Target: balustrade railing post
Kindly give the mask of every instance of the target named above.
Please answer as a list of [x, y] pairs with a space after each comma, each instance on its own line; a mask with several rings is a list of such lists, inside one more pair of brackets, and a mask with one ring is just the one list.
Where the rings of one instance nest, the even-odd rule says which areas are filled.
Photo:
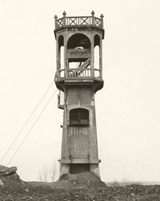
[[63, 26], [67, 25], [66, 24], [66, 12], [64, 10], [63, 15]]
[[101, 26], [103, 29], [103, 19], [104, 15], [102, 13], [100, 17], [101, 17]]
[[57, 20], [58, 16], [56, 15], [54, 16], [55, 20], [55, 30], [57, 27]]
[[91, 12], [92, 16], [92, 25], [95, 25], [95, 20], [94, 16], [95, 12], [93, 11]]

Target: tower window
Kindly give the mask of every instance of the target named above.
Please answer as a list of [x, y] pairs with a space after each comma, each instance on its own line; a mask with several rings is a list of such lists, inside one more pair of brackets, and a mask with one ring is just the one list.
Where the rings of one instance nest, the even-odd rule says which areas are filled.
[[70, 126], [88, 126], [89, 124], [89, 111], [87, 109], [83, 109], [79, 108], [80, 109], [72, 109], [70, 112]]

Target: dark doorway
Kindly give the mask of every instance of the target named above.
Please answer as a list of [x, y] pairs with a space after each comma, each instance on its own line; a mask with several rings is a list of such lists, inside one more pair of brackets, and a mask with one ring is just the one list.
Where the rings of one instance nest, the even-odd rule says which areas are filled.
[[88, 164], [71, 164], [70, 167], [70, 172], [71, 174], [75, 174], [85, 172], [89, 172], [90, 170], [90, 165]]

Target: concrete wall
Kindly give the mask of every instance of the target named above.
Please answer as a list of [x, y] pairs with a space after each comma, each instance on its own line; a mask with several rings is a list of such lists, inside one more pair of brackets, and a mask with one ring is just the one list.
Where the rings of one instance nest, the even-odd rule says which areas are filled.
[[[98, 166], [99, 162], [98, 155], [97, 136], [96, 125], [95, 102], [94, 97], [94, 91], [92, 85], [90, 86], [80, 86], [76, 87], [72, 86], [67, 87], [66, 92], [66, 103], [64, 107], [64, 121], [63, 128], [62, 151], [62, 156], [63, 162], [61, 160], [61, 163], [66, 163], [69, 165], [69, 163], [80, 163], [80, 172], [83, 168], [81, 167], [86, 167], [85, 165], [83, 166], [82, 164], [89, 164], [89, 167], [90, 171], [95, 172], [99, 177], [99, 170]], [[69, 115], [70, 110], [76, 108], [84, 108], [88, 110], [89, 110], [89, 126], [82, 127], [74, 126], [70, 126]], [[68, 171], [70, 170], [66, 168], [66, 165], [64, 165], [64, 172]], [[77, 167], [76, 165], [76, 170], [74, 171], [77, 171]], [[95, 165], [92, 164], [94, 163]]]

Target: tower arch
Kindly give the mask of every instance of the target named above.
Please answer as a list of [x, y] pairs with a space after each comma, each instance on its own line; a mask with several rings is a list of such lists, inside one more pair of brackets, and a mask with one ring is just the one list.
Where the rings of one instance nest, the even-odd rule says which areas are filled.
[[100, 71], [101, 69], [100, 64], [101, 66], [100, 61], [101, 57], [100, 50], [101, 46], [100, 41], [100, 37], [97, 33], [94, 37], [94, 63], [95, 77], [100, 77]]
[[61, 46], [64, 46], [64, 36], [62, 35], [61, 34], [58, 38], [58, 42], [59, 50]]
[[77, 33], [73, 35], [68, 39], [67, 46], [68, 49], [75, 49], [79, 48], [86, 49], [91, 49], [91, 43], [89, 38], [84, 34], [80, 33]]
[[58, 62], [57, 60], [59, 67], [58, 68], [59, 72], [59, 76], [62, 77], [64, 77], [64, 71], [65, 67], [64, 58], [64, 36], [62, 35], [61, 34], [58, 38]]

